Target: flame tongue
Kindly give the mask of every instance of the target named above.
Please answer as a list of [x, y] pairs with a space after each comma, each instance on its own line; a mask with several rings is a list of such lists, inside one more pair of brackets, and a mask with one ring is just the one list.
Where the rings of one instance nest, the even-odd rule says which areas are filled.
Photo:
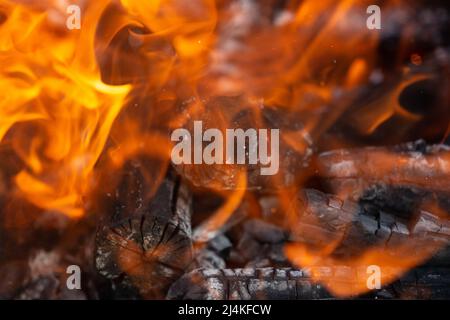
[[110, 129], [122, 106], [130, 88], [126, 86], [110, 86], [102, 83], [94, 56], [94, 37], [97, 21], [109, 1], [97, 1], [86, 9], [83, 25], [80, 31], [70, 32], [65, 27], [50, 19], [49, 14], [33, 10], [25, 6], [2, 1], [8, 12], [7, 19], [0, 27], [1, 38], [0, 51], [2, 70], [0, 77], [0, 83], [7, 96], [0, 103], [0, 138], [3, 144], [10, 142], [24, 164], [24, 168], [18, 174], [15, 179], [19, 194], [37, 206], [47, 210], [55, 210], [72, 217], [80, 217], [84, 212], [81, 198], [87, 190], [89, 178], [108, 137]]

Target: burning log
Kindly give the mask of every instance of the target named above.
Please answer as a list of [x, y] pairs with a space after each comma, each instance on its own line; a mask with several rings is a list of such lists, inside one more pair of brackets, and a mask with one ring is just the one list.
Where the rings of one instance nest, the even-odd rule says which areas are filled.
[[366, 188], [363, 194], [359, 197], [359, 201], [361, 204], [373, 206], [383, 211], [394, 212], [397, 216], [407, 218], [412, 216], [410, 215], [419, 209], [427, 211], [431, 211], [439, 213], [441, 217], [450, 217], [450, 198], [448, 193], [437, 192], [427, 189], [419, 188], [412, 186], [394, 186], [383, 183], [375, 183]]
[[325, 298], [332, 297], [318, 284], [314, 284], [307, 280], [304, 273], [300, 270], [264, 268], [265, 269], [197, 269], [185, 275], [172, 285], [166, 298], [171, 299], [186, 299], [188, 300], [197, 299], [220, 300], [218, 299], [233, 300], [266, 299], [284, 299]]
[[[299, 173], [306, 170], [312, 153], [313, 142], [308, 132], [300, 121], [291, 122], [286, 120], [301, 118], [301, 114], [292, 112], [287, 114], [270, 108], [261, 104], [256, 104], [243, 97], [215, 97], [208, 99], [204, 99], [205, 109], [201, 113], [192, 115], [193, 121], [188, 122], [181, 130], [174, 135], [173, 141], [177, 141], [174, 157], [174, 169], [184, 178], [196, 187], [220, 190], [234, 190], [240, 188], [238, 177], [240, 173], [244, 172], [247, 178], [247, 190], [269, 190], [280, 189], [293, 185], [297, 182]], [[260, 113], [261, 120], [259, 124], [253, 117]], [[193, 108], [198, 102], [193, 100]]]
[[[384, 183], [391, 185], [409, 185], [429, 190], [450, 193], [450, 147], [443, 145], [426, 146], [422, 140], [414, 143], [410, 143], [390, 149], [382, 147], [332, 151], [323, 153], [316, 158], [318, 173], [323, 178], [335, 180], [353, 180], [361, 184], [361, 180], [366, 185], [373, 182]], [[358, 189], [363, 190], [360, 186]]]
[[[319, 191], [306, 189], [299, 194], [299, 201], [301, 208], [297, 224], [291, 227], [290, 240], [305, 243], [316, 248], [322, 248], [334, 241], [339, 241], [339, 245], [335, 249], [333, 254], [342, 257], [351, 257], [368, 247], [377, 245], [382, 247], [386, 253], [395, 252], [394, 248], [399, 244], [407, 242], [414, 243], [417, 250], [422, 249], [422, 254], [433, 255], [438, 248], [444, 248], [450, 243], [450, 221], [420, 209], [415, 219], [410, 222], [383, 211], [373, 211], [361, 205], [351, 201], [344, 201], [334, 196], [325, 194]], [[447, 261], [450, 251], [445, 254], [441, 254], [441, 258]]]
[[185, 184], [170, 175], [162, 183], [154, 196], [147, 202], [141, 193], [145, 190], [145, 183], [140, 174], [138, 167], [134, 167], [128, 174], [135, 183], [136, 189], [131, 192], [139, 193], [133, 201], [138, 198], [142, 200], [141, 204], [126, 214], [129, 205], [119, 192], [117, 202], [115, 215], [106, 219], [98, 229], [96, 241], [96, 268], [101, 275], [112, 281], [113, 285], [130, 290], [137, 288], [141, 297], [148, 298], [162, 298], [171, 283], [181, 275], [192, 260], [192, 249], [190, 219], [191, 213], [191, 196]]
[[[450, 141], [448, 98], [449, 69], [448, 14], [443, 1], [419, 1], [373, 1], [383, 12], [383, 26], [368, 27], [369, 12], [366, 1], [301, 0], [155, 1], [143, 6], [140, 0], [115, 1], [111, 0], [80, 1], [76, 17], [67, 15], [66, 1], [0, 1], [1, 55], [0, 83], [7, 96], [0, 103], [0, 280], [0, 299], [129, 298], [317, 299], [337, 297], [358, 297], [366, 291], [367, 265], [382, 269], [384, 289], [368, 293], [375, 298], [450, 298], [450, 146], [429, 146], [423, 141], [394, 147], [390, 145], [421, 138], [430, 141]], [[82, 271], [81, 288], [73, 292], [66, 283], [68, 265]], [[279, 211], [266, 213], [261, 197], [278, 203]], [[202, 200], [192, 198], [184, 182], [189, 181]], [[351, 146], [362, 146], [356, 150], [328, 151]], [[203, 206], [198, 202], [214, 202], [221, 197], [216, 206]], [[165, 177], [167, 166], [174, 169]], [[191, 209], [192, 200], [200, 210]], [[369, 143], [384, 147], [368, 148]]]
[[[284, 268], [276, 269], [272, 268], [254, 269], [198, 269], [187, 274], [174, 283], [167, 295], [167, 299], [180, 299], [191, 300], [196, 299], [223, 300], [279, 299], [286, 300], [311, 299], [330, 299], [334, 297], [320, 284], [314, 281], [309, 274], [313, 272], [319, 272], [330, 281], [336, 281], [350, 287], [359, 281], [367, 281], [366, 268], [351, 268], [344, 266], [322, 267], [300, 269]], [[446, 268], [439, 269], [419, 268], [414, 270], [394, 283], [379, 290], [375, 290], [370, 293], [374, 298], [391, 299], [405, 298], [410, 299], [424, 299], [449, 297], [450, 269]], [[396, 270], [386, 270], [386, 272], [396, 272]]]

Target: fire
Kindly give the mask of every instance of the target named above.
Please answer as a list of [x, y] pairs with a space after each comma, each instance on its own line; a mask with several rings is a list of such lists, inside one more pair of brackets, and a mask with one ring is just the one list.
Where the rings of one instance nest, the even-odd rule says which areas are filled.
[[[368, 284], [371, 266], [375, 266], [379, 268], [380, 272], [380, 282], [382, 286], [389, 284], [400, 277], [409, 270], [422, 262], [427, 255], [439, 248], [437, 246], [423, 252], [418, 252], [413, 243], [404, 243], [389, 252], [383, 252], [383, 248], [373, 248], [369, 249], [360, 257], [349, 259], [338, 259], [334, 258], [330, 255], [331, 251], [319, 253], [312, 251], [305, 246], [297, 244], [291, 244], [286, 247], [286, 255], [291, 259], [293, 263], [311, 270], [311, 276], [317, 281], [325, 286], [334, 296], [343, 297], [352, 297], [368, 292], [371, 288]], [[335, 268], [343, 266], [360, 270], [363, 275], [355, 278], [353, 283], [349, 283], [347, 278], [340, 282], [338, 277], [328, 277], [321, 272], [321, 268]]]
[[85, 17], [81, 30], [74, 32], [65, 29], [65, 18], [62, 25], [53, 15], [64, 15], [64, 12], [43, 12], [9, 1], [1, 1], [0, 8], [5, 8], [7, 18], [0, 27], [1, 39], [1, 68], [0, 83], [6, 95], [6, 99], [2, 99], [0, 107], [0, 143], [10, 145], [23, 163], [23, 167], [14, 178], [18, 195], [24, 198], [42, 209], [58, 211], [72, 217], [81, 217], [84, 213], [82, 197], [88, 190], [90, 177], [107, 140], [112, 124], [123, 106], [127, 94], [130, 90], [130, 86], [111, 86], [102, 82], [98, 66], [95, 59], [94, 40], [97, 22], [108, 1], [97, 1], [86, 8]]
[[[235, 191], [232, 192], [228, 197], [226, 201], [223, 206], [216, 210], [211, 217], [204, 224], [197, 228], [197, 229], [193, 236], [195, 240], [200, 242], [205, 242], [215, 237], [220, 229], [237, 209], [243, 198], [245, 194], [246, 186], [247, 181], [245, 175], [241, 172], [238, 177], [238, 185]], [[227, 196], [225, 193], [225, 197]]]
[[[292, 212], [292, 206], [301, 212], [302, 206], [291, 202], [293, 195], [304, 188], [310, 175], [311, 155], [317, 145], [343, 149], [356, 143], [338, 135], [323, 138], [342, 116], [353, 110], [346, 123], [362, 139], [369, 138], [392, 119], [399, 119], [409, 128], [423, 119], [423, 115], [408, 110], [399, 104], [399, 97], [407, 86], [432, 78], [428, 73], [414, 71], [412, 66], [402, 68], [401, 76], [389, 80], [383, 94], [369, 101], [362, 101], [360, 93], [368, 90], [382, 76], [376, 62], [380, 33], [366, 28], [366, 8], [375, 1], [323, 0], [286, 1], [274, 14], [269, 8], [273, 1], [171, 0], [106, 0], [76, 1], [82, 10], [81, 30], [66, 29], [66, 1], [26, 1], [0, 0], [0, 86], [4, 93], [0, 106], [0, 147], [18, 159], [17, 170], [0, 166], [0, 193], [15, 199], [23, 199], [44, 211], [54, 211], [73, 219], [83, 218], [89, 211], [88, 199], [112, 186], [102, 186], [101, 177], [112, 175], [131, 158], [145, 156], [159, 161], [147, 176], [153, 188], [149, 194], [156, 190], [170, 162], [170, 131], [181, 128], [191, 131], [194, 122], [202, 121], [207, 129], [266, 128], [280, 129], [280, 171], [272, 177], [258, 177], [259, 168], [247, 164], [231, 165], [174, 166], [175, 170], [193, 185], [224, 195], [225, 201], [197, 231], [197, 240], [202, 241], [217, 233], [249, 192], [273, 192], [277, 196], [289, 225], [298, 224], [301, 219]], [[343, 234], [316, 251], [301, 243], [288, 244], [285, 251], [291, 262], [300, 267], [336, 266], [343, 264], [354, 268], [374, 264], [382, 267], [396, 266], [401, 271], [387, 275], [383, 281], [388, 283], [430, 256], [437, 248], [432, 243], [426, 252], [414, 252], [414, 243], [402, 243], [388, 252], [373, 246], [356, 258], [345, 260], [335, 258], [332, 254], [342, 240]], [[366, 177], [368, 167], [372, 177], [381, 178], [385, 175], [398, 172], [409, 158], [381, 151], [372, 153], [372, 167], [366, 166], [365, 159], [355, 162], [358, 177]], [[365, 282], [351, 288], [327, 281], [319, 274], [312, 274], [315, 280], [324, 283], [336, 296], [350, 296], [368, 291]], [[147, 271], [136, 253], [119, 261], [125, 271], [143, 278]], [[447, 153], [442, 159], [424, 156], [424, 167], [448, 172], [449, 157]], [[392, 185], [413, 184], [426, 187], [431, 183], [409, 176], [393, 175]], [[405, 5], [402, 0], [383, 1], [385, 12], [394, 12]], [[409, 58], [416, 68], [426, 63], [425, 56], [414, 54]], [[449, 191], [448, 181], [436, 179], [439, 191]], [[12, 191], [2, 184], [13, 170]], [[351, 190], [337, 190], [343, 198], [347, 198]], [[318, 168], [333, 175], [336, 168]]]

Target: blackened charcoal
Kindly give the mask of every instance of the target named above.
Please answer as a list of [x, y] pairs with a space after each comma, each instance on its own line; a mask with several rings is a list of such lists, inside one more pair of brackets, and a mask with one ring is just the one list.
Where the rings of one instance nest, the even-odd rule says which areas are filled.
[[396, 292], [396, 299], [449, 299], [450, 295], [450, 270], [447, 268], [418, 268], [413, 270], [386, 288], [392, 292]]
[[432, 254], [439, 246], [445, 251], [450, 239], [450, 221], [426, 211], [420, 211], [417, 220], [410, 222], [382, 211], [376, 212], [366, 211], [364, 207], [354, 202], [348, 200], [344, 201], [334, 196], [325, 194], [319, 191], [307, 189], [300, 192], [298, 200], [302, 205], [298, 213], [298, 223], [291, 227], [290, 240], [297, 242], [302, 242], [320, 248], [337, 239], [342, 239], [334, 254], [342, 257], [356, 255], [362, 253], [368, 246], [379, 245], [387, 250], [394, 248], [401, 242], [405, 243], [414, 241], [417, 249]]
[[[293, 279], [289, 279], [286, 275], [276, 278], [274, 269], [269, 268], [265, 269], [204, 269], [196, 270], [184, 276], [170, 288], [167, 299], [201, 299], [216, 300], [220, 299], [231, 300], [272, 299], [301, 299], [310, 296], [319, 296], [318, 291], [322, 291], [320, 285], [313, 286], [303, 292], [297, 290], [297, 281]], [[298, 296], [298, 292], [303, 293], [303, 297]]]
[[25, 300], [48, 299], [56, 298], [58, 288], [60, 284], [58, 279], [54, 277], [50, 276], [45, 276], [47, 277], [42, 277], [37, 279], [30, 283], [24, 288], [21, 291], [17, 296], [16, 299]]
[[244, 223], [245, 232], [246, 232], [253, 236], [254, 239], [263, 243], [278, 243], [282, 242], [286, 239], [286, 235], [285, 231], [281, 228], [277, 226], [258, 219], [252, 219]]
[[42, 276], [35, 279], [26, 284], [23, 288], [22, 287], [14, 298], [14, 299], [23, 300], [84, 300], [87, 298], [85, 294], [82, 290], [78, 289], [71, 290], [67, 288], [64, 278], [57, 274], [51, 274], [53, 275]]
[[243, 300], [264, 299], [283, 300], [331, 298], [331, 295], [319, 284], [313, 283], [309, 277], [301, 271], [287, 268], [283, 269], [264, 268], [262, 269], [199, 269], [185, 275], [181, 278], [170, 288], [167, 299], [182, 299], [187, 300], [196, 299], [219, 300], [217, 299], [232, 300]]
[[218, 253], [221, 253], [228, 250], [232, 247], [232, 243], [230, 241], [226, 236], [221, 234], [217, 236], [210, 241], [208, 243], [208, 247], [212, 250]]
[[412, 216], [421, 205], [428, 200], [432, 200], [435, 194], [429, 190], [412, 186], [393, 186], [379, 183], [381, 184], [373, 184], [368, 186], [359, 200], [359, 202], [375, 206], [381, 210], [393, 212], [397, 215], [407, 218]]
[[[110, 280], [116, 289], [136, 287], [143, 298], [159, 298], [164, 297], [167, 289], [173, 281], [181, 275], [191, 262], [192, 258], [192, 246], [190, 222], [191, 208], [191, 196], [187, 187], [170, 174], [162, 183], [154, 196], [134, 209], [122, 211], [118, 208], [115, 215], [102, 221], [97, 233], [95, 262], [98, 273]], [[131, 178], [142, 181], [139, 170], [131, 170]], [[124, 199], [118, 199], [119, 203]], [[131, 180], [129, 175], [127, 181]]]
[[441, 267], [450, 266], [450, 245], [447, 245], [447, 246], [438, 251], [437, 253], [433, 255], [433, 257], [426, 262], [426, 265], [432, 267], [430, 266], [437, 267], [435, 266]]
[[232, 239], [235, 244], [230, 253], [228, 260], [234, 266], [244, 267], [251, 266], [285, 266], [290, 264], [284, 255], [283, 247], [288, 238], [288, 232], [279, 226], [261, 219], [252, 218], [244, 222], [239, 230], [235, 230], [236, 232]]
[[229, 239], [224, 235], [220, 234], [210, 241], [208, 242], [206, 246], [201, 246], [194, 254], [194, 262], [190, 265], [189, 270], [200, 268], [225, 268], [226, 264], [224, 258], [227, 256], [232, 245]]
[[262, 257], [258, 257], [258, 258], [252, 260], [246, 264], [245, 263], [245, 268], [263, 268], [272, 267], [273, 265], [273, 263], [267, 258]]
[[36, 299], [69, 300], [88, 299], [86, 298], [95, 296], [96, 289], [91, 287], [93, 284], [89, 268], [82, 268], [83, 272], [80, 288], [69, 289], [67, 282], [69, 275], [65, 270], [71, 263], [61, 256], [58, 250], [49, 251], [41, 250], [37, 250], [31, 252], [26, 258], [10, 261], [0, 264], [0, 277], [2, 280], [0, 284], [0, 299], [19, 299], [32, 300]]
[[270, 245], [270, 247], [269, 245], [268, 256], [275, 265], [287, 265], [288, 263], [287, 259], [284, 253], [284, 243], [279, 244]]
[[440, 219], [444, 220], [450, 218], [450, 207], [448, 201], [450, 197], [450, 193], [442, 192], [436, 192], [431, 190], [409, 186], [395, 186], [384, 184], [373, 184], [366, 189], [363, 196], [359, 199], [359, 203], [365, 206], [366, 209], [371, 208], [372, 211], [380, 211], [387, 212], [394, 216], [400, 217], [408, 220], [415, 219], [422, 212], [431, 211], [438, 215]]
[[251, 260], [262, 254], [263, 250], [263, 244], [262, 244], [253, 238], [250, 234], [246, 233], [244, 233], [241, 238], [240, 238], [236, 248], [239, 253], [239, 255], [245, 259], [246, 260]]
[[[323, 281], [336, 281], [350, 287], [367, 280], [367, 274], [356, 269], [343, 266], [319, 267], [301, 269], [284, 268], [236, 269], [199, 269], [185, 275], [172, 285], [167, 295], [167, 299], [194, 300], [192, 299], [225, 300], [276, 299], [283, 300], [312, 299], [331, 299], [336, 298], [322, 285], [310, 276], [313, 271], [316, 275], [319, 271]], [[401, 298], [412, 299], [427, 299], [431, 298], [446, 299], [450, 297], [449, 283], [450, 279], [450, 268], [416, 268], [393, 283], [388, 284], [380, 289], [375, 289], [359, 296], [354, 294], [353, 298], [362, 298], [397, 299]]]
[[233, 251], [233, 256], [230, 257], [230, 262], [233, 262], [235, 265], [243, 267], [254, 266], [283, 266], [290, 265], [286, 257], [285, 257], [282, 244], [273, 245], [267, 244], [260, 244], [256, 251], [253, 253], [251, 253], [252, 248], [245, 249], [241, 247], [237, 251]]
[[190, 269], [205, 268], [218, 268], [218, 269], [226, 267], [225, 260], [215, 252], [211, 250], [207, 249], [203, 249], [195, 255], [194, 261], [190, 267]]
[[255, 257], [249, 261], [245, 264], [245, 268], [251, 268], [274, 267], [284, 267], [290, 265], [290, 264], [284, 253], [284, 243], [282, 244], [276, 244], [272, 245], [268, 244], [262, 246], [263, 250]]

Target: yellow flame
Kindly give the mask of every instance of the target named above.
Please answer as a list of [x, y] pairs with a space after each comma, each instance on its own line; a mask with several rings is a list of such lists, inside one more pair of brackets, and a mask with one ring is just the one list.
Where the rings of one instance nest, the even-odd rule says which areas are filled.
[[[0, 27], [0, 84], [7, 97], [0, 102], [0, 142], [5, 143], [10, 142], [24, 164], [24, 168], [18, 174], [15, 180], [19, 194], [37, 206], [47, 210], [59, 211], [71, 217], [78, 217], [84, 214], [82, 198], [88, 187], [89, 178], [108, 137], [113, 122], [124, 104], [126, 95], [130, 91], [130, 86], [110, 86], [102, 82], [94, 54], [94, 37], [98, 19], [109, 1], [103, 0], [92, 2], [84, 9], [81, 30], [67, 30], [64, 25], [54, 24], [49, 16], [50, 10], [42, 12], [34, 10], [24, 5], [1, 0], [0, 8], [5, 8], [7, 19]], [[24, 122], [28, 126], [20, 126]]]

